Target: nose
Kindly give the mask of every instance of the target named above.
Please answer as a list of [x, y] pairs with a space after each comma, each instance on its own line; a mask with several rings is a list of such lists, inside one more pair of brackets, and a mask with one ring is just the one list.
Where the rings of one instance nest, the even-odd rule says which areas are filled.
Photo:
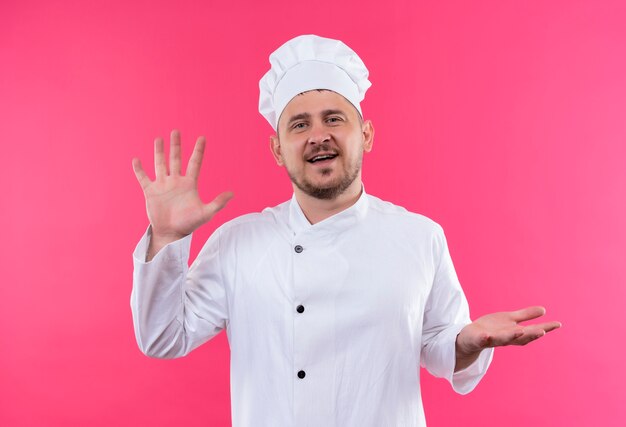
[[330, 140], [330, 135], [328, 130], [326, 126], [322, 123], [314, 122], [311, 126], [308, 137], [307, 142], [313, 144], [319, 144]]

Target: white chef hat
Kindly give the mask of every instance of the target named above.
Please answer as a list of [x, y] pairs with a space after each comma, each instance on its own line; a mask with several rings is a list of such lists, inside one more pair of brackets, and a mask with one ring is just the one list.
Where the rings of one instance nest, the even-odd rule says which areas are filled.
[[262, 78], [259, 83], [260, 90], [259, 111], [276, 131], [281, 113], [292, 98], [302, 92], [317, 89], [328, 89], [340, 94], [353, 104], [362, 116], [360, 103], [364, 98], [365, 92], [372, 85], [368, 79], [368, 71], [363, 62], [354, 51], [341, 41], [312, 35], [302, 35], [288, 41], [271, 54], [269, 58], [272, 67]]

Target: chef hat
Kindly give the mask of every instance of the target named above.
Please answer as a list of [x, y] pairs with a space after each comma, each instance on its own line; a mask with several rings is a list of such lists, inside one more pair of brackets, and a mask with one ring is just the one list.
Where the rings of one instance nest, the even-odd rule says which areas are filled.
[[271, 54], [269, 58], [272, 67], [259, 82], [260, 91], [259, 106], [259, 111], [268, 121], [273, 128], [277, 130], [279, 117], [291, 99], [300, 93], [316, 89], [326, 89], [331, 90], [341, 95], [354, 105], [362, 116], [360, 105], [366, 91], [372, 85], [368, 79], [368, 71], [363, 62], [354, 51], [341, 41], [312, 35], [302, 35], [288, 41]]

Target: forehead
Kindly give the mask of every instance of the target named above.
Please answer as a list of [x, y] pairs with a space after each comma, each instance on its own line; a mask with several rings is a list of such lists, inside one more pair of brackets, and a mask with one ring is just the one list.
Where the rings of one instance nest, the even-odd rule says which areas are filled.
[[281, 114], [279, 124], [288, 121], [291, 116], [302, 114], [309, 114], [313, 116], [317, 115], [326, 110], [341, 110], [349, 115], [353, 114], [358, 115], [356, 108], [345, 98], [341, 95], [331, 90], [311, 90], [298, 95], [291, 99]]

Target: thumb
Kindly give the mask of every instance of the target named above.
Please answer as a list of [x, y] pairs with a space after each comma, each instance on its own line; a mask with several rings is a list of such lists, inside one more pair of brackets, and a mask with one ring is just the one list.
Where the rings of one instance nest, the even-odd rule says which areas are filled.
[[203, 212], [205, 219], [205, 221], [209, 221], [218, 211], [225, 207], [228, 202], [234, 195], [232, 192], [228, 191], [222, 193], [219, 195], [209, 203], [203, 206]]

